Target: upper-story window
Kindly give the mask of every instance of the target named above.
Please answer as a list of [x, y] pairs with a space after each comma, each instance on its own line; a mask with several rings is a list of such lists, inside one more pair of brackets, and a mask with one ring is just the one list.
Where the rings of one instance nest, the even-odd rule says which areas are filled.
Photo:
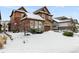
[[45, 14], [42, 14], [42, 16], [45, 20]]
[[25, 15], [22, 13], [21, 16], [22, 17]]
[[48, 16], [48, 19], [51, 20], [51, 16]]

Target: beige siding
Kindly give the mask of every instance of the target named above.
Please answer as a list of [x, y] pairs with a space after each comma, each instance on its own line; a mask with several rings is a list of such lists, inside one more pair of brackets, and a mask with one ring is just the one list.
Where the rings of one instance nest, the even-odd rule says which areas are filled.
[[52, 23], [50, 21], [46, 20], [45, 19], [44, 26], [50, 26], [50, 29], [52, 29]]

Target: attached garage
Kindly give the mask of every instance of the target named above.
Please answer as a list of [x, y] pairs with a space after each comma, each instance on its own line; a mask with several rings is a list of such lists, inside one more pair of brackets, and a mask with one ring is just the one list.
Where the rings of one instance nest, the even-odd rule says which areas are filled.
[[49, 31], [50, 30], [50, 26], [44, 26], [45, 31]]

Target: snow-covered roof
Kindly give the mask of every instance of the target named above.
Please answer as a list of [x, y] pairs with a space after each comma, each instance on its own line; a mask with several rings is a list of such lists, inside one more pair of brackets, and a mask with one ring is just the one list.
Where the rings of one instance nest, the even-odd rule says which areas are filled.
[[[50, 14], [50, 13], [46, 6], [43, 7], [33, 12], [34, 13], [42, 12], [43, 13]], [[47, 12], [44, 11], [47, 10]]]
[[36, 20], [46, 20], [44, 19], [40, 16], [35, 14], [26, 12], [22, 10], [14, 10], [14, 13], [16, 11], [25, 13], [27, 16], [24, 17], [20, 20], [26, 19], [24, 18], [28, 18]]
[[67, 19], [63, 20], [54, 19], [52, 19], [55, 20], [57, 22], [63, 22], [72, 21]]
[[22, 20], [26, 18], [29, 18], [39, 20], [46, 20], [44, 19], [38, 15], [32, 13], [28, 13], [26, 12], [27, 17], [26, 15], [25, 17], [20, 20]]
[[21, 7], [16, 10], [21, 10], [27, 12], [27, 11], [22, 5]]
[[20, 10], [13, 10], [16, 11], [20, 12], [24, 12], [26, 11]]

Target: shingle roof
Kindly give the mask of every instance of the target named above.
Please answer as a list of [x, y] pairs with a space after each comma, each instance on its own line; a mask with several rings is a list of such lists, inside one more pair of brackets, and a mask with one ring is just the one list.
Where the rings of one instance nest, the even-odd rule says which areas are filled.
[[25, 17], [20, 20], [22, 20], [26, 18], [28, 18], [38, 20], [46, 20], [44, 19], [38, 15], [31, 13], [26, 13], [27, 17], [26, 15]]
[[63, 20], [68, 19], [68, 17], [62, 16], [58, 17], [57, 17], [54, 19]]
[[50, 13], [46, 6], [45, 6], [41, 8], [33, 12], [33, 13], [37, 13], [43, 11], [45, 7], [45, 9], [48, 11], [49, 15]]
[[63, 20], [54, 19], [52, 19], [55, 20], [57, 22], [65, 22], [72, 21], [67, 19]]
[[73, 19], [69, 17], [63, 16], [59, 16], [61, 17], [55, 17], [54, 20], [58, 22], [64, 22], [73, 21]]
[[21, 10], [14, 10], [16, 11], [25, 13], [25, 11]]
[[10, 17], [12, 16], [12, 15], [15, 11], [22, 12], [27, 12], [27, 11], [23, 6], [21, 7], [16, 10], [12, 10]]
[[28, 11], [26, 10], [23, 6], [17, 9], [18, 10], [22, 10], [26, 12]]
[[33, 13], [29, 13], [25, 11], [19, 9], [22, 9], [20, 8], [16, 10], [13, 10], [11, 15], [12, 17], [13, 12], [17, 12], [16, 11], [25, 13], [27, 15], [20, 20], [22, 20], [26, 18], [28, 18], [38, 20], [44, 20], [42, 17]]

